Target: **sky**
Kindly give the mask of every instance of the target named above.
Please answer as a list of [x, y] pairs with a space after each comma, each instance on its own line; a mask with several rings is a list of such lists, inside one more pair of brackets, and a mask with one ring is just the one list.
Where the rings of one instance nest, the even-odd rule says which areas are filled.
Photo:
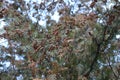
[[[1, 18], [0, 23], [0, 34], [2, 34], [6, 31], [2, 28], [5, 26], [5, 23]], [[4, 46], [7, 47], [8, 45], [8, 43], [6, 39], [2, 38], [0, 38], [0, 46]]]

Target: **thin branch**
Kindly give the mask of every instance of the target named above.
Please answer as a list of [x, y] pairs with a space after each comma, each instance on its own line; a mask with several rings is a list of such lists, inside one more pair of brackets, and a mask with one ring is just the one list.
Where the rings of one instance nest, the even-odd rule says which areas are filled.
[[113, 73], [116, 79], [117, 80], [118, 80], [119, 77], [118, 76], [114, 71], [113, 68], [110, 63], [110, 57], [109, 59], [106, 55], [106, 58], [108, 62], [109, 66]]

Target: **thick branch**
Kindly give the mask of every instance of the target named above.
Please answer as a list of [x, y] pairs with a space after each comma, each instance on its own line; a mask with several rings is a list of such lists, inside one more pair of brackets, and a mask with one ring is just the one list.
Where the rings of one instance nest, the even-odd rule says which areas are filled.
[[99, 53], [100, 49], [100, 43], [97, 48], [97, 50], [94, 58], [90, 66], [90, 69], [83, 75], [87, 77], [88, 77], [91, 71], [92, 71], [95, 64], [96, 63], [100, 52]]
[[105, 34], [107, 30], [107, 26], [105, 26], [103, 32], [103, 36], [101, 42], [98, 42], [96, 38], [94, 39], [97, 46], [97, 47], [96, 51], [95, 56], [90, 66], [90, 69], [83, 75], [87, 77], [88, 77], [91, 72], [92, 71], [94, 66], [97, 61], [98, 57], [100, 53], [100, 47], [103, 43], [105, 40]]

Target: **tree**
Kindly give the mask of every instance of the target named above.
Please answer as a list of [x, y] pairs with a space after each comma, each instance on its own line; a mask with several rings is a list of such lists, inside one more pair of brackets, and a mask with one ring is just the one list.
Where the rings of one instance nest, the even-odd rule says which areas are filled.
[[[120, 74], [119, 60], [116, 60], [116, 57], [119, 56], [119, 39], [116, 39], [115, 35], [119, 34], [120, 24], [120, 10], [119, 8], [120, 4], [120, 0], [109, 0], [111, 1], [103, 0], [98, 1], [96, 0], [91, 1], [87, 0], [77, 0], [77, 2], [73, 1], [74, 5], [71, 5], [72, 1], [66, 2], [62, 0], [53, 1], [45, 0], [39, 3], [30, 1], [28, 4], [26, 1], [20, 0], [15, 0], [10, 3], [6, 1], [0, 1], [2, 8], [0, 12], [0, 17], [4, 19], [7, 24], [3, 29], [7, 31], [0, 36], [8, 40], [8, 47], [1, 47], [1, 54], [6, 56], [0, 58], [1, 62], [7, 61], [11, 64], [6, 71], [2, 62], [1, 65], [3, 68], [0, 73], [1, 80], [16, 80], [18, 76], [22, 75], [23, 80], [30, 80], [28, 79], [37, 80], [45, 79], [48, 80], [104, 80], [120, 80], [119, 74]], [[52, 19], [51, 14], [52, 16], [56, 10], [60, 17], [58, 22]], [[42, 18], [46, 20], [45, 28], [41, 25], [39, 25], [39, 22]], [[24, 58], [17, 61], [16, 56]], [[35, 21], [31, 20], [31, 16], [37, 20]], [[107, 8], [110, 3], [112, 4], [111, 8]], [[46, 15], [42, 13], [50, 13]], [[78, 7], [74, 7], [75, 4]]]

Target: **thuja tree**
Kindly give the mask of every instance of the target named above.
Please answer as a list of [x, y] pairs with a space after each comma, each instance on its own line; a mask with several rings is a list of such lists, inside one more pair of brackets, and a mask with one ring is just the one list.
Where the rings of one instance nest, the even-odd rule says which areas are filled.
[[[119, 6], [120, 8], [120, 2], [117, 0], [98, 0], [100, 1], [95, 0], [91, 1], [87, 0], [82, 1], [82, 0], [64, 2], [63, 0], [53, 1], [46, 0], [41, 2], [34, 2], [30, 1], [29, 4], [22, 0], [15, 0], [10, 3], [6, 1], [1, 1], [0, 4], [1, 7], [0, 16], [7, 23], [3, 30], [7, 31], [0, 36], [8, 40], [8, 46], [7, 48], [3, 46], [1, 49], [2, 56], [0, 58], [2, 68], [0, 74], [0, 78], [3, 80], [16, 80], [18, 76], [21, 76], [23, 80], [51, 80], [116, 80], [120, 79], [119, 74], [120, 76], [120, 71], [119, 62], [116, 58], [119, 54], [119, 39], [116, 39], [116, 35], [119, 34], [120, 24], [120, 11]], [[60, 17], [58, 23], [50, 17], [56, 10]], [[46, 23], [45, 27], [39, 25], [39, 21], [45, 17]], [[2, 62], [10, 62], [10, 66], [6, 70]], [[35, 18], [36, 22], [32, 21], [30, 16]], [[107, 6], [112, 3], [113, 6], [110, 8]], [[74, 5], [71, 4], [74, 3]], [[33, 13], [30, 12], [33, 11]], [[18, 57], [18, 59], [15, 58]]]

